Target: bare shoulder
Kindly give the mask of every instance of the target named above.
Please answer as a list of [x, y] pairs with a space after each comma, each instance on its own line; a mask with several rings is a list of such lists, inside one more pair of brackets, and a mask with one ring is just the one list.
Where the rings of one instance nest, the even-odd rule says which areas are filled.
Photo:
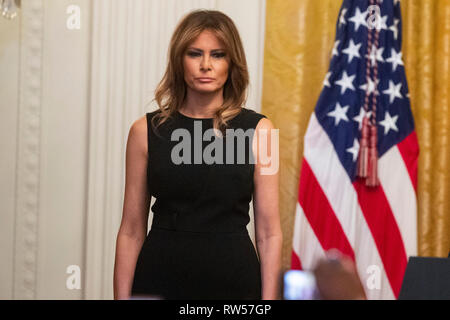
[[146, 114], [138, 119], [132, 124], [129, 132], [128, 143], [128, 147], [134, 151], [147, 155], [148, 151], [147, 119]]
[[273, 125], [272, 121], [267, 118], [261, 118], [261, 119], [258, 123], [256, 127], [256, 130], [265, 129], [269, 130], [270, 129], [275, 129], [274, 125]]
[[275, 176], [278, 172], [279, 162], [279, 144], [278, 129], [274, 127], [272, 121], [267, 118], [261, 118], [257, 125], [255, 132], [255, 138], [253, 141], [253, 153], [256, 159], [255, 168], [255, 179], [261, 180], [261, 176]]
[[132, 125], [133, 130], [135, 130], [141, 133], [147, 133], [147, 119], [146, 114], [135, 121]]

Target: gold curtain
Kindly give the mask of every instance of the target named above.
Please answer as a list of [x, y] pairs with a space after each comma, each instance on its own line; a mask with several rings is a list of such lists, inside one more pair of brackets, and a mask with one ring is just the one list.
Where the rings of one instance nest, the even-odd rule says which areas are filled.
[[[280, 132], [280, 207], [282, 226], [284, 235], [283, 256], [283, 268], [290, 268], [293, 230], [301, 162], [303, 151], [303, 140], [309, 119], [318, 99], [329, 64], [329, 60], [334, 42], [336, 22], [343, 0], [267, 0], [266, 31], [262, 112], [269, 117]], [[418, 192], [418, 248], [420, 256], [437, 256], [446, 257], [450, 249], [450, 67], [450, 0], [402, 0], [403, 44], [403, 56], [420, 148]]]

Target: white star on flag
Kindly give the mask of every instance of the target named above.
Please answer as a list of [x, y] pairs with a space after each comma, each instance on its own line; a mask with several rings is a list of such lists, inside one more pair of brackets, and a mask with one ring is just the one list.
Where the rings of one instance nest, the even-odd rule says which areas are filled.
[[351, 90], [355, 91], [355, 89], [353, 85], [353, 81], [356, 76], [357, 75], [348, 76], [347, 72], [345, 70], [341, 79], [335, 82], [335, 84], [341, 86], [341, 94], [344, 94], [347, 89], [351, 89]]
[[337, 40], [336, 42], [335, 40], [334, 46], [332, 50], [332, 57], [336, 55], [337, 56], [339, 55], [338, 48], [340, 41], [341, 40]]
[[370, 55], [368, 53], [365, 57], [369, 59], [370, 59], [372, 67], [373, 66], [376, 64], [376, 61], [383, 62], [384, 62], [384, 60], [382, 56], [384, 49], [383, 47], [378, 49], [373, 45], [371, 50]]
[[329, 84], [329, 79], [332, 73], [333, 72], [328, 72], [326, 75], [325, 79], [323, 83], [323, 85], [327, 87], [331, 87], [330, 82]]
[[353, 120], [359, 123], [359, 130], [361, 130], [363, 121], [364, 116], [365, 117], [369, 119], [372, 113], [371, 111], [367, 112], [365, 110], [363, 106], [360, 110], [360, 114], [357, 116], [353, 118]]
[[349, 62], [350, 64], [354, 57], [360, 58], [359, 50], [362, 44], [362, 43], [355, 45], [354, 41], [351, 39], [348, 47], [342, 51], [344, 53], [348, 55], [348, 64]]
[[394, 35], [394, 39], [397, 40], [398, 36], [398, 31], [399, 33], [398, 26], [398, 25], [400, 21], [399, 19], [395, 19], [394, 17], [394, 24], [389, 27], [389, 31], [390, 30], [392, 31]]
[[393, 84], [395, 83], [391, 80], [389, 80], [389, 87], [388, 89], [383, 91], [383, 93], [390, 96], [390, 104], [392, 104], [396, 97], [397, 98], [403, 98], [403, 97], [400, 92], [402, 86], [401, 82], [397, 84]]
[[378, 16], [377, 22], [378, 22], [376, 26], [376, 30], [379, 31], [384, 30], [388, 30], [387, 24], [387, 20], [388, 16], [386, 15], [380, 18]]
[[340, 122], [342, 120], [348, 122], [349, 120], [346, 114], [349, 108], [349, 106], [340, 107], [342, 106], [338, 103], [337, 103], [334, 111], [329, 112], [327, 115], [330, 117], [336, 118], [335, 119], [335, 126], [337, 126]]
[[393, 67], [393, 71], [396, 71], [397, 66], [400, 65], [404, 65], [402, 59], [402, 54], [401, 50], [398, 54], [392, 47], [391, 52], [391, 57], [390, 57], [385, 61], [391, 63]]
[[390, 130], [399, 131], [396, 125], [396, 123], [398, 119], [398, 115], [396, 115], [393, 117], [386, 111], [385, 115], [385, 119], [383, 121], [379, 122], [380, 125], [384, 127], [384, 135], [387, 135]]
[[356, 10], [355, 15], [347, 20], [352, 21], [355, 25], [355, 32], [357, 32], [361, 24], [362, 25], [366, 27], [367, 27], [366, 17], [368, 12], [364, 10], [363, 14], [357, 6]]
[[379, 95], [379, 91], [377, 90], [376, 89], [379, 83], [379, 79], [376, 80], [376, 86], [375, 83], [372, 79], [369, 78], [368, 81], [368, 83], [361, 85], [359, 88], [363, 90], [368, 92], [369, 94], [374, 93], [376, 94], [374, 95]]
[[358, 157], [360, 147], [359, 143], [357, 139], [355, 139], [354, 142], [353, 146], [350, 148], [346, 149], [347, 152], [352, 154], [353, 156], [353, 162], [357, 162], [356, 161]]
[[339, 28], [342, 25], [346, 24], [345, 16], [348, 10], [346, 8], [342, 9], [342, 10], [339, 20]]

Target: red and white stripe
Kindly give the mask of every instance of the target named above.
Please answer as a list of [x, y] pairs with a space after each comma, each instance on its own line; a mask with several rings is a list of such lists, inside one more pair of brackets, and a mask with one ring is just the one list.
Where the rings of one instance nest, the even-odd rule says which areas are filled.
[[[375, 189], [365, 187], [360, 181], [352, 183], [340, 161], [328, 136], [313, 113], [305, 137], [304, 156], [299, 186], [298, 204], [296, 212], [291, 268], [308, 270], [313, 269], [319, 258], [323, 257], [326, 251], [332, 248], [336, 248], [353, 259], [369, 299], [395, 299], [399, 293], [408, 256], [417, 255], [416, 196], [417, 165], [418, 147], [416, 135], [412, 134], [401, 143], [390, 150], [379, 159], [379, 175], [381, 186]], [[374, 275], [368, 272], [373, 264], [380, 269], [380, 288], [371, 288], [369, 278]]]

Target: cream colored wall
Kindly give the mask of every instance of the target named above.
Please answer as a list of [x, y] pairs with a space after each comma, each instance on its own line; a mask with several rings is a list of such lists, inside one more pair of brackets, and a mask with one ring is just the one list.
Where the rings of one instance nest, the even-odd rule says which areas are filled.
[[[61, 0], [57, 1], [44, 1], [44, 30], [42, 64], [42, 107], [41, 138], [40, 193], [38, 241], [39, 246], [36, 291], [36, 299], [72, 298], [79, 299], [84, 293], [80, 290], [68, 290], [65, 285], [67, 276], [66, 269], [68, 265], [78, 265], [82, 267], [84, 263], [85, 212], [87, 175], [88, 125], [90, 62], [90, 0]], [[81, 8], [81, 30], [70, 30], [66, 27], [67, 15], [66, 10], [68, 6], [76, 4]]]
[[17, 138], [16, 134], [18, 99], [19, 58], [20, 50], [19, 42], [20, 30], [20, 19], [9, 21], [3, 18], [0, 21], [0, 148], [1, 152], [0, 161], [0, 299], [7, 299], [11, 297], [13, 286], [14, 230], [15, 185], [16, 167], [16, 142]]
[[[0, 236], [0, 297], [6, 299], [14, 298], [59, 299], [80, 299], [83, 295], [82, 290], [66, 290], [67, 265], [84, 265], [85, 210], [86, 190], [88, 109], [90, 45], [89, 41], [90, 9], [88, 0], [33, 1], [22, 1], [22, 8], [18, 17], [10, 21], [0, 17], [0, 99], [1, 103], [0, 136], [2, 154], [0, 167], [1, 179], [0, 207], [1, 213]], [[75, 31], [66, 29], [66, 9], [69, 4], [77, 4], [82, 10], [82, 29]], [[24, 19], [24, 11], [28, 19]]]
[[[265, 10], [264, 0], [132, 0], [60, 0], [56, 1], [28, 0], [23, 2], [17, 18], [10, 21], [0, 17], [0, 151], [0, 299], [112, 299], [112, 276], [116, 235], [120, 221], [123, 202], [125, 147], [129, 127], [133, 121], [155, 107], [146, 104], [163, 72], [169, 38], [179, 18], [192, 9], [201, 7], [221, 10], [230, 15], [237, 24], [244, 42], [251, 75], [251, 88], [247, 107], [260, 110]], [[66, 289], [66, 268], [70, 265], [80, 265], [82, 282], [80, 291]], [[66, 25], [69, 14], [65, 12], [70, 4], [80, 7], [81, 30], [69, 30]], [[248, 228], [253, 238], [253, 228], [251, 223]]]

